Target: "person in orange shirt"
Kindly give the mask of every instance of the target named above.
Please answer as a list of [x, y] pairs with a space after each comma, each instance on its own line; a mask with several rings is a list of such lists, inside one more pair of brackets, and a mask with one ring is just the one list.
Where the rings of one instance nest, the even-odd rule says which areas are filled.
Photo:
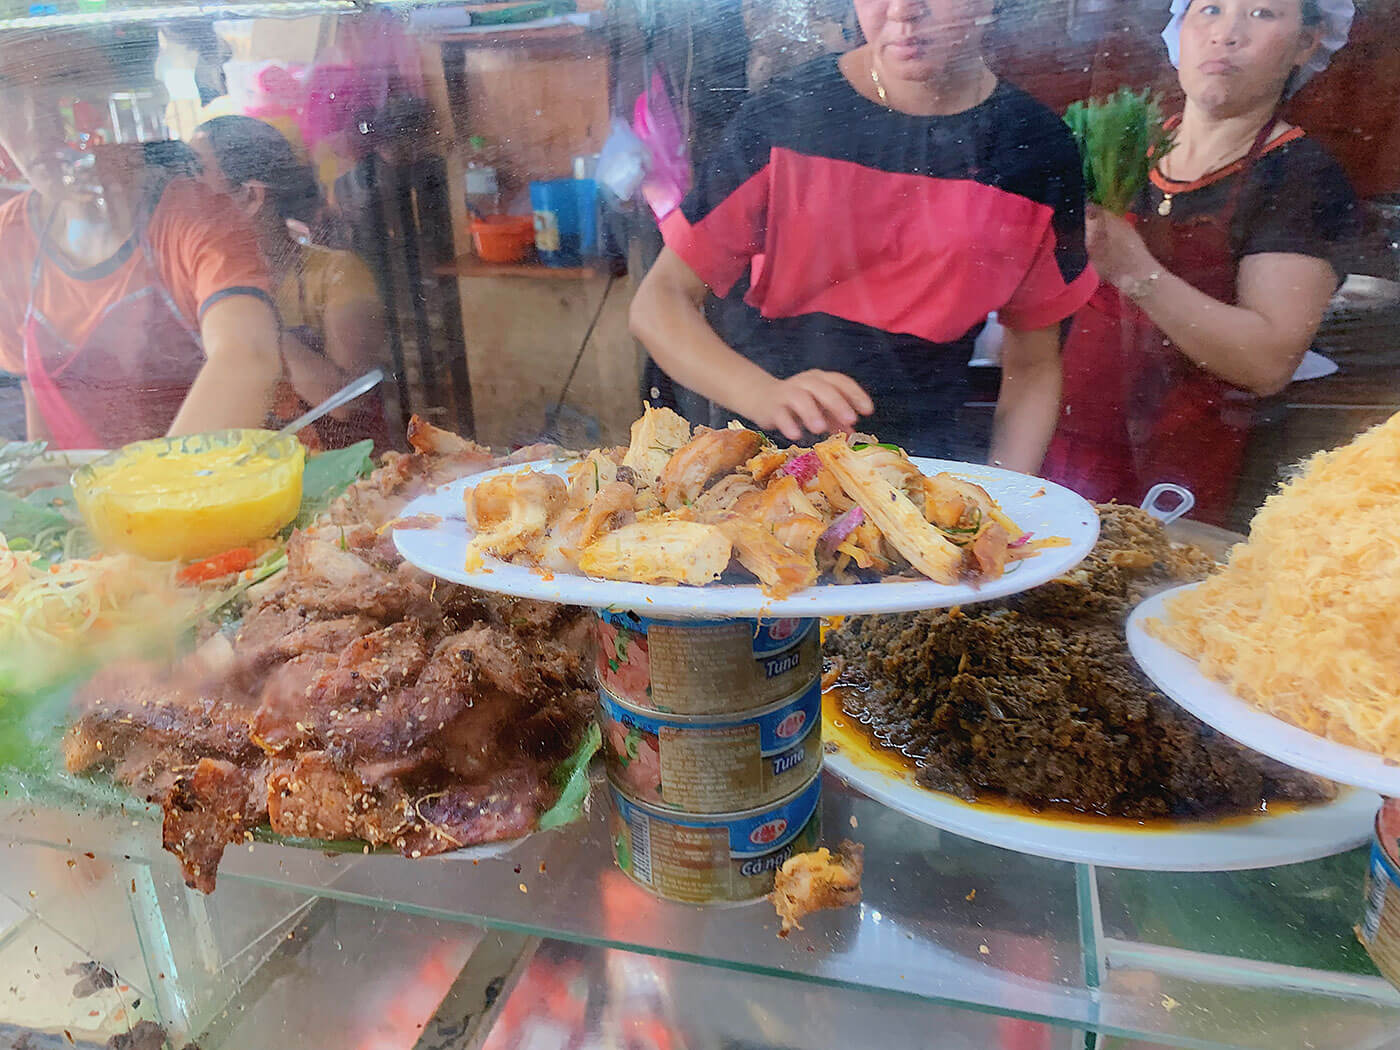
[[139, 439], [262, 424], [282, 370], [277, 317], [253, 229], [230, 201], [192, 179], [150, 163], [141, 142], [118, 143], [118, 129], [91, 126], [113, 92], [153, 95], [154, 73], [137, 40], [67, 30], [55, 33], [11, 35], [0, 42], [0, 143], [31, 188], [0, 206], [0, 368], [23, 378], [29, 435], [61, 448], [108, 448]]

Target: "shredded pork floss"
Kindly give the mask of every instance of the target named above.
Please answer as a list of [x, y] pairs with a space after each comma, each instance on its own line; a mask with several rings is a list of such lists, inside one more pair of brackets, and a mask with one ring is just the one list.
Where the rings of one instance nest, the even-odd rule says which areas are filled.
[[1229, 685], [1240, 697], [1305, 730], [1400, 761], [1400, 494], [1400, 414], [1343, 447], [1311, 457], [1300, 474], [1271, 496], [1255, 517], [1248, 543], [1235, 547], [1227, 567], [1169, 603], [1167, 620], [1148, 623], [1149, 631], [1199, 661], [1202, 672]]

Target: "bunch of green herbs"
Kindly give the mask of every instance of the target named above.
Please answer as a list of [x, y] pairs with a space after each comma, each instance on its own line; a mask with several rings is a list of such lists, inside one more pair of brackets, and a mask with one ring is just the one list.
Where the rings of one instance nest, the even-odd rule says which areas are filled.
[[1065, 118], [1080, 150], [1086, 194], [1090, 201], [1116, 214], [1125, 214], [1146, 185], [1152, 166], [1160, 161], [1174, 146], [1174, 132], [1166, 128], [1159, 100], [1149, 91], [1136, 92], [1124, 87], [1105, 98], [1074, 102], [1066, 111]]

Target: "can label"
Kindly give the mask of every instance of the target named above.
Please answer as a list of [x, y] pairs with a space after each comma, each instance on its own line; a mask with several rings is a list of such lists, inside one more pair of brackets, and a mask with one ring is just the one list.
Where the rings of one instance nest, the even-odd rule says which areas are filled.
[[599, 610], [595, 624], [598, 682], [615, 696], [637, 707], [687, 714], [706, 714], [748, 710], [771, 703], [804, 689], [820, 676], [820, 645], [817, 619], [785, 618], [762, 620], [659, 621], [634, 613]]
[[1400, 802], [1387, 798], [1377, 818], [1376, 836], [1372, 843], [1365, 885], [1365, 910], [1357, 934], [1379, 971], [1393, 984], [1400, 986]]
[[736, 902], [757, 899], [771, 891], [776, 870], [793, 854], [815, 848], [819, 837], [820, 777], [814, 777], [810, 783], [773, 807], [743, 813], [702, 817], [660, 812], [629, 797], [612, 783], [612, 828], [615, 857], [623, 872], [668, 899], [696, 903]]
[[600, 690], [599, 715], [607, 767], [615, 781], [635, 797], [652, 805], [695, 813], [733, 812], [765, 805], [785, 796], [814, 775], [821, 765], [821, 681], [815, 681], [802, 693], [749, 714], [704, 718], [670, 714], [635, 708]]

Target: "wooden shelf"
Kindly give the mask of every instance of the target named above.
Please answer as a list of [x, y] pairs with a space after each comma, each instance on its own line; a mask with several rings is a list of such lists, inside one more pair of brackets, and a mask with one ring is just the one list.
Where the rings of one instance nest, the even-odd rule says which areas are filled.
[[435, 34], [435, 39], [440, 43], [469, 47], [523, 46], [575, 40], [596, 34], [600, 27], [568, 24], [535, 28], [523, 28], [513, 29], [503, 26], [497, 31], [467, 32], [451, 32]]
[[439, 266], [435, 271], [440, 276], [454, 276], [462, 278], [489, 277], [521, 278], [551, 280], [584, 280], [599, 276], [601, 271], [591, 266], [571, 267], [550, 267], [537, 262], [506, 264], [485, 262], [473, 255], [459, 257], [454, 263]]

